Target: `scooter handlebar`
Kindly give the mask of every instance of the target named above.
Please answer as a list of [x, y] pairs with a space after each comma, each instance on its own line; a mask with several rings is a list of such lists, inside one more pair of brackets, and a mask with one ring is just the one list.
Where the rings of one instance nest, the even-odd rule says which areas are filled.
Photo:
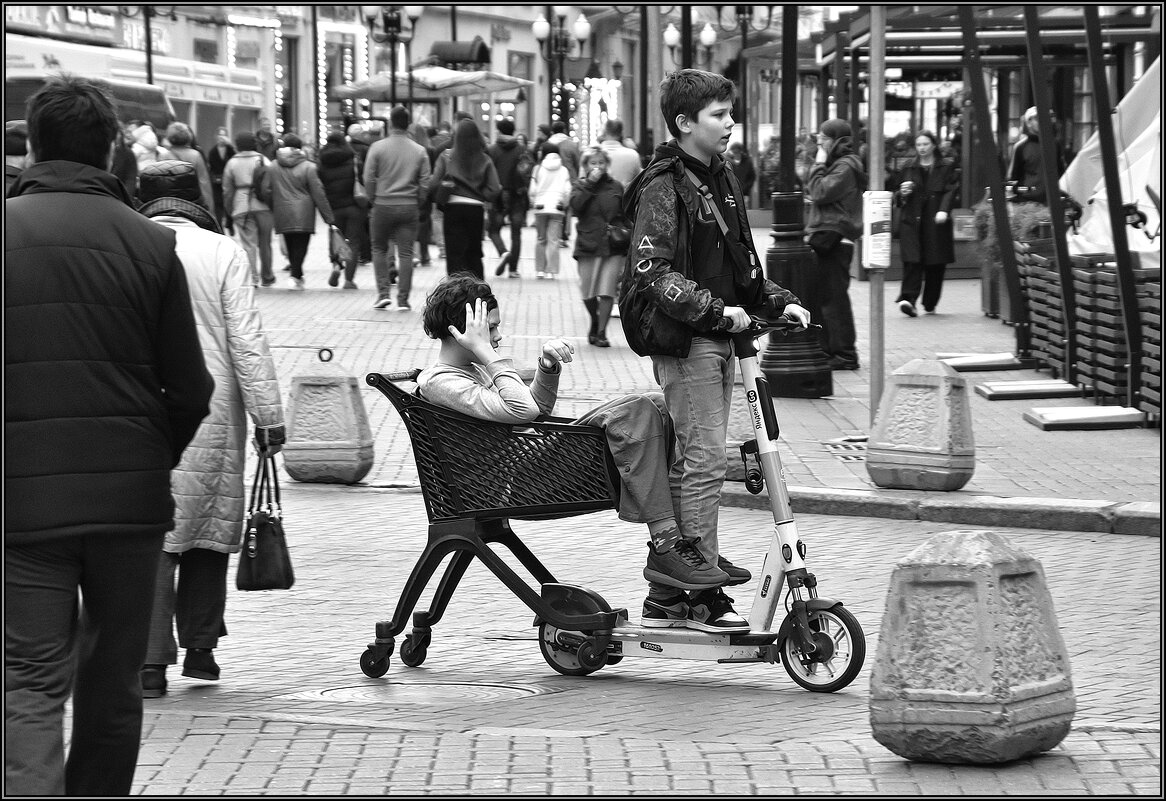
[[812, 323], [804, 327], [795, 319], [785, 315], [773, 317], [752, 313], [750, 315], [751, 322], [749, 326], [743, 333], [759, 336], [769, 333], [776, 333], [787, 334], [793, 331], [812, 329], [820, 329], [821, 325]]

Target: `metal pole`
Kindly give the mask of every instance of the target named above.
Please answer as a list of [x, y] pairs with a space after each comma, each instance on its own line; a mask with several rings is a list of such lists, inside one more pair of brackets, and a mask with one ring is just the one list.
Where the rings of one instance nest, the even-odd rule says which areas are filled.
[[1121, 209], [1123, 202], [1117, 166], [1117, 155], [1111, 117], [1105, 116], [1105, 112], [1113, 113], [1103, 58], [1098, 9], [1092, 6], [1085, 6], [1085, 21], [1089, 64], [1098, 114], [1098, 134], [1102, 157], [1102, 163], [1117, 269], [1116, 273], [1126, 339], [1128, 380], [1127, 405], [1133, 408], [1139, 396], [1141, 373], [1142, 332], [1124, 216]]
[[[741, 48], [738, 67], [741, 78], [741, 94], [742, 98], [741, 107], [742, 141], [744, 151], [747, 156], [750, 152], [749, 143], [748, 109], [749, 103], [749, 78], [745, 53], [748, 46], [747, 41], [747, 34], [750, 20], [748, 16], [742, 15], [741, 20]], [[742, 6], [747, 11], [751, 10], [751, 6]]]
[[1024, 11], [1028, 58], [1036, 108], [1042, 157], [1042, 169], [1046, 192], [1046, 201], [1051, 217], [1054, 251], [1059, 279], [1063, 322], [1066, 330], [1061, 341], [1064, 347], [1063, 376], [1068, 383], [1076, 383], [1076, 314], [1072, 267], [1068, 252], [1063, 204], [1060, 197], [1055, 135], [1050, 114], [1051, 96], [1040, 37], [1040, 20], [1036, 6], [1026, 5]]
[[[881, 190], [885, 182], [884, 148], [885, 84], [885, 47], [886, 7], [877, 5], [870, 8], [869, 117], [867, 132], [870, 177], [869, 188]], [[869, 271], [871, 349], [870, 416], [871, 426], [875, 423], [884, 386], [885, 360], [885, 268], [872, 266]]]
[[389, 38], [389, 42], [391, 49], [391, 71], [390, 94], [390, 102], [392, 107], [395, 107], [397, 99], [396, 88], [397, 60], [397, 47], [398, 43], [396, 34], [390, 34]]
[[648, 131], [648, 108], [649, 102], [648, 83], [649, 14], [647, 4], [641, 4], [640, 10], [639, 82], [640, 86], [639, 108], [638, 141], [640, 145], [641, 156], [650, 154]]
[[779, 125], [780, 130], [778, 192], [795, 192], [796, 180], [796, 142], [795, 138], [797, 85], [797, 40], [798, 6], [782, 6], [782, 30], [781, 71]]
[[1027, 305], [1023, 301], [1011, 230], [1004, 192], [1002, 167], [993, 137], [980, 51], [977, 41], [974, 8], [961, 5], [958, 9], [961, 26], [965, 61], [972, 77], [971, 85], [973, 96], [975, 143], [979, 148], [979, 159], [987, 170], [997, 238], [1005, 281], [1009, 295], [1010, 319], [1016, 332], [1018, 358], [1028, 358], [1030, 351], [1030, 323]]
[[[451, 41], [458, 42], [457, 27], [457, 5], [450, 5], [450, 12]], [[457, 96], [450, 97], [451, 110], [451, 114], [457, 112], [458, 108], [458, 100]], [[551, 7], [547, 5], [548, 15], [547, 19], [551, 18], [549, 14]]]
[[154, 84], [153, 63], [153, 45], [151, 20], [154, 13], [150, 4], [143, 6], [143, 16], [145, 28], [145, 47], [146, 69], [146, 80], [148, 84]]
[[682, 69], [688, 69], [692, 67], [693, 48], [692, 37], [692, 7], [685, 5], [681, 5], [681, 38], [682, 58], [681, 65]]

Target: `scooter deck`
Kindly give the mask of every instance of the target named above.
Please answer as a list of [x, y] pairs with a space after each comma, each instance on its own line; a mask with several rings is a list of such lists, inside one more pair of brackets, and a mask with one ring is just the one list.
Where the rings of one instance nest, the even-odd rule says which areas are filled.
[[618, 626], [612, 630], [611, 641], [619, 646], [621, 655], [631, 656], [710, 661], [749, 662], [773, 661], [767, 655], [777, 638], [777, 632], [716, 633], [684, 628], [658, 628], [627, 624]]

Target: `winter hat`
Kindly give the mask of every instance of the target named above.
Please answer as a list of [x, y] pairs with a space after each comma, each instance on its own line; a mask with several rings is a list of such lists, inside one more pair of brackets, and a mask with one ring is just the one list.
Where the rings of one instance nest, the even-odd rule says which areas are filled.
[[201, 204], [201, 189], [195, 166], [187, 162], [179, 160], [160, 160], [142, 168], [139, 174], [139, 184], [138, 197], [143, 203], [162, 197], [174, 198]]
[[821, 134], [835, 140], [852, 136], [852, 131], [850, 125], [844, 120], [836, 118], [824, 121], [819, 129]]
[[326, 141], [328, 145], [339, 146], [346, 144], [346, 135], [342, 132], [334, 131], [328, 134]]

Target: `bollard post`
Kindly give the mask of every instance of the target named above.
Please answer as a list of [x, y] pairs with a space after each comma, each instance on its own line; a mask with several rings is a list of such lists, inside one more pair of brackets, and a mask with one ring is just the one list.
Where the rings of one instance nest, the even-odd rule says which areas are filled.
[[993, 764], [1021, 759], [1053, 748], [1067, 736], [1076, 707], [1067, 653], [1040, 562], [992, 530], [960, 530], [934, 535], [903, 558], [893, 571], [870, 682], [870, 719], [873, 737], [892, 752], [911, 760], [948, 763]]
[[915, 359], [895, 370], [884, 393], [877, 418], [867, 443], [866, 468], [874, 483], [883, 488], [950, 491], [962, 488], [974, 474], [974, 443], [967, 381], [953, 368], [937, 360]]
[[[815, 321], [821, 320], [820, 291], [814, 280], [815, 255], [810, 247], [804, 243], [804, 195], [799, 192], [775, 192], [773, 196], [772, 246], [766, 252], [766, 273], [768, 278], [796, 295]], [[760, 358], [760, 369], [768, 382], [772, 396], [792, 398], [822, 398], [833, 394], [832, 374], [817, 333], [811, 330], [769, 335], [769, 342]]]
[[332, 362], [332, 351], [326, 347], [319, 351], [319, 361], [314, 372], [293, 377], [289, 407], [287, 441], [283, 449], [284, 465], [289, 476], [300, 482], [351, 484], [359, 482], [371, 469], [374, 459], [373, 437], [357, 379]]

